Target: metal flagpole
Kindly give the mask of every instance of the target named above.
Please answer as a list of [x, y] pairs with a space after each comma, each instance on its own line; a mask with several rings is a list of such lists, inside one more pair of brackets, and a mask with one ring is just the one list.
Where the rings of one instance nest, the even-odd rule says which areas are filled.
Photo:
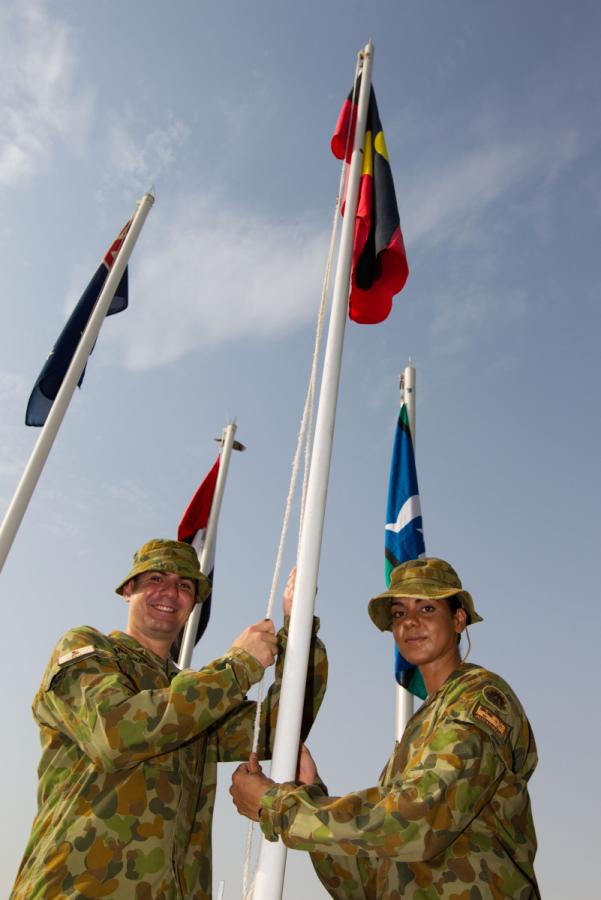
[[[200, 569], [205, 575], [209, 576], [212, 568], [217, 527], [235, 434], [237, 429], [235, 422], [231, 422], [224, 428], [221, 439], [220, 462], [213, 498], [201, 549], [196, 547], [199, 558]], [[197, 603], [187, 621], [184, 631], [178, 662], [179, 668], [186, 668], [190, 666], [195, 643], [195, 639], [202, 606]]]
[[[348, 178], [346, 200], [323, 371], [303, 523], [300, 537], [295, 590], [290, 622], [270, 777], [279, 783], [294, 780], [298, 756], [303, 705], [326, 502], [348, 300], [356, 210], [363, 159], [363, 147], [370, 90], [374, 48], [370, 40], [362, 52], [363, 63], [354, 142]], [[281, 842], [268, 842], [263, 838], [254, 885], [253, 900], [279, 900], [282, 895], [287, 847]]]
[[147, 192], [139, 201], [128, 232], [111, 268], [66, 374], [43, 427], [0, 528], [0, 572], [7, 557], [55, 438], [75, 389], [80, 379], [105, 317], [142, 227], [154, 200], [153, 196]]
[[[400, 400], [406, 404], [413, 447], [415, 453], [415, 393], [416, 371], [410, 360], [401, 377], [400, 390]], [[395, 739], [400, 741], [406, 726], [414, 711], [414, 698], [412, 693], [397, 683], [396, 692]]]

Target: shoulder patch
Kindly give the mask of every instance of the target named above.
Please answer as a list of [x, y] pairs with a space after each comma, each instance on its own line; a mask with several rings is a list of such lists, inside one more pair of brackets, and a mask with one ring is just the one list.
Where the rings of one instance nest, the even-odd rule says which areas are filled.
[[97, 648], [92, 645], [88, 645], [86, 646], [74, 649], [62, 655], [58, 658], [57, 663], [60, 666], [86, 656], [90, 655], [95, 652]]
[[487, 700], [495, 707], [502, 712], [506, 710], [508, 706], [507, 698], [504, 695], [499, 689], [493, 686], [487, 685], [483, 690], [483, 697]]
[[480, 720], [485, 723], [490, 727], [501, 737], [505, 737], [509, 727], [496, 715], [494, 711], [485, 706], [481, 703], [478, 703], [473, 714], [475, 718]]

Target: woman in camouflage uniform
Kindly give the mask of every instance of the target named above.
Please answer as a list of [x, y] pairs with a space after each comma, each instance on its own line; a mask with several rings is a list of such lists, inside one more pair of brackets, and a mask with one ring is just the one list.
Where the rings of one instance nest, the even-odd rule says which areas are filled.
[[288, 847], [309, 851], [319, 878], [332, 896], [343, 900], [440, 900], [486, 900], [491, 897], [530, 900], [540, 897], [533, 868], [536, 843], [527, 784], [537, 762], [535, 742], [529, 722], [515, 694], [503, 679], [479, 666], [463, 663], [459, 654], [459, 639], [466, 626], [482, 620], [452, 566], [440, 559], [424, 558], [405, 563], [393, 570], [390, 588], [370, 601], [369, 615], [380, 630], [391, 630], [402, 656], [420, 668], [429, 696], [409, 722], [401, 741], [396, 746], [377, 785], [339, 797], [329, 797], [308, 752], [303, 748], [299, 783], [277, 785], [264, 777], [254, 759], [236, 771], [231, 792], [240, 812], [259, 820], [265, 836], [272, 841], [281, 838]]

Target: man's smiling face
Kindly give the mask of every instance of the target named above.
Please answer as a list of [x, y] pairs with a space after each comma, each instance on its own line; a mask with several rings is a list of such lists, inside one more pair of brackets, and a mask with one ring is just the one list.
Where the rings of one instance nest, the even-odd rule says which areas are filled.
[[128, 632], [144, 646], [154, 649], [154, 642], [166, 643], [174, 640], [185, 623], [195, 604], [196, 584], [194, 580], [172, 573], [149, 571], [143, 573], [132, 579], [124, 586], [123, 595], [129, 604]]

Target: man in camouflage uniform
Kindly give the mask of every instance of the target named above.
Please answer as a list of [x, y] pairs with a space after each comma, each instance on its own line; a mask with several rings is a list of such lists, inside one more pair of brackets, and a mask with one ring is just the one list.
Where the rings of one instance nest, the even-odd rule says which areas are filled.
[[482, 621], [452, 566], [439, 559], [425, 558], [405, 563], [393, 571], [389, 590], [370, 600], [369, 613], [379, 630], [392, 630], [401, 654], [419, 666], [430, 696], [409, 722], [376, 786], [340, 797], [329, 796], [307, 751], [301, 761], [301, 783], [275, 784], [261, 774], [259, 765], [252, 761], [235, 772], [231, 792], [240, 812], [259, 820], [265, 836], [272, 842], [281, 838], [288, 847], [309, 851], [319, 878], [332, 896], [341, 900], [440, 900], [487, 900], [492, 897], [531, 900], [540, 897], [532, 864], [537, 846], [526, 785], [538, 761], [533, 734], [519, 700], [504, 680], [481, 667], [460, 662], [458, 639], [467, 624]]
[[[210, 590], [192, 547], [175, 541], [157, 540], [145, 544], [135, 555], [132, 570], [116, 590], [129, 602], [127, 633], [116, 631], [106, 636], [87, 626], [70, 630], [56, 646], [32, 706], [40, 730], [43, 755], [39, 767], [38, 811], [11, 897], [15, 900], [111, 898], [118, 900], [204, 900], [211, 897], [211, 822], [215, 798], [217, 762], [248, 759], [251, 747], [256, 706], [244, 697], [277, 655], [276, 680], [264, 702], [259, 746], [262, 756], [271, 752], [288, 624], [277, 634], [267, 619], [243, 631], [226, 654], [200, 670], [180, 670], [169, 658], [170, 646], [195, 604], [204, 602]], [[327, 666], [324, 647], [314, 635], [302, 730], [308, 732], [326, 690]], [[284, 600], [292, 601], [290, 582]]]

